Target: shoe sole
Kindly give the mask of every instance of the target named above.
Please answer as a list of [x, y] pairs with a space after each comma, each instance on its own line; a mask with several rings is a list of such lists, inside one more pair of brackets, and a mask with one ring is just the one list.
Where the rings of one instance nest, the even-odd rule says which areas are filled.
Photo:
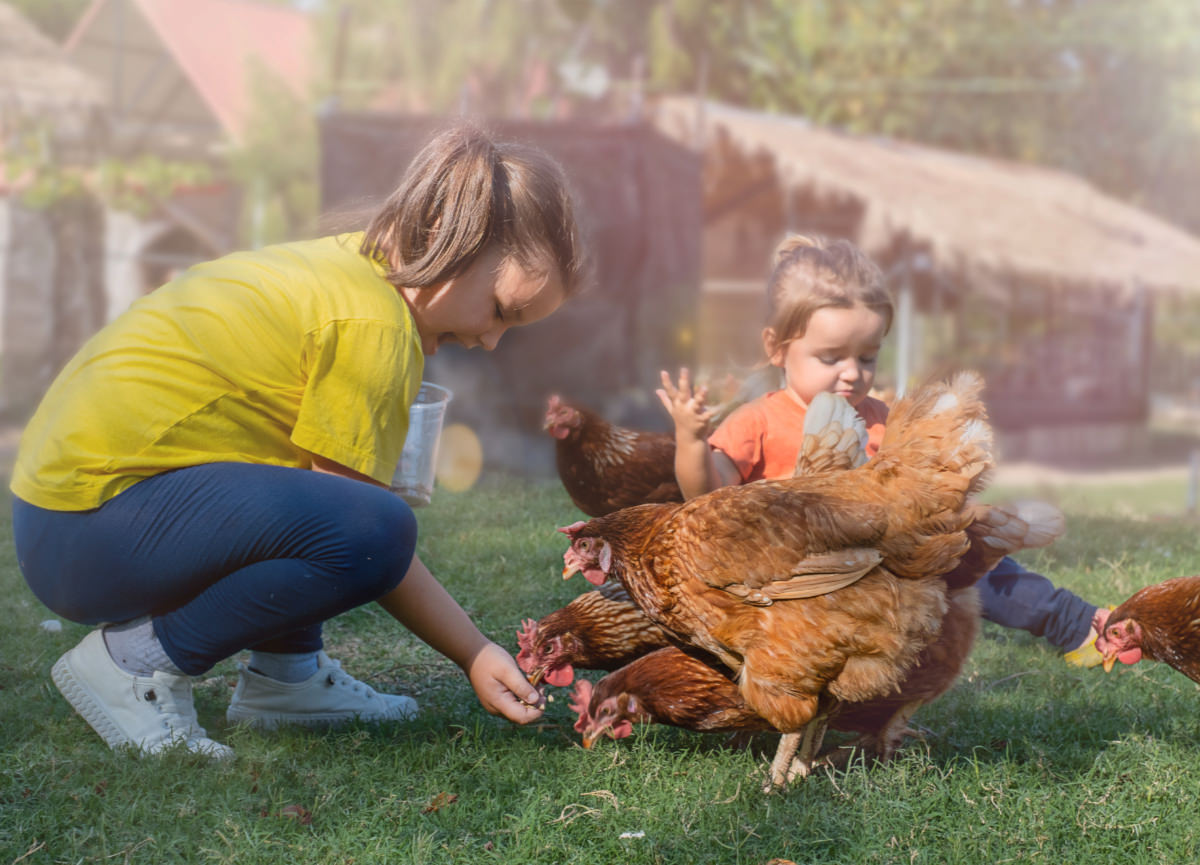
[[70, 665], [68, 652], [56, 662], [51, 671], [52, 679], [62, 695], [74, 709], [103, 739], [110, 748], [116, 749], [123, 746], [133, 746], [133, 742], [121, 732], [115, 722], [101, 706], [86, 685], [76, 677]]

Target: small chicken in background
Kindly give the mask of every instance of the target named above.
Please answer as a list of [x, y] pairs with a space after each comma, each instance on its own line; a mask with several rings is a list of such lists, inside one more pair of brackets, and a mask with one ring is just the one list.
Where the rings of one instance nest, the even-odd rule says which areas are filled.
[[564, 607], [549, 613], [537, 622], [526, 618], [517, 637], [518, 648], [517, 662], [534, 686], [542, 681], [555, 686], [569, 686], [574, 678], [574, 668], [615, 670], [639, 657], [669, 644], [671, 640], [666, 632], [646, 616], [632, 601], [620, 582], [606, 582], [596, 590], [581, 594]]
[[1129, 665], [1147, 659], [1164, 663], [1200, 684], [1200, 575], [1170, 579], [1141, 589], [1110, 612], [1105, 608], [1098, 609], [1092, 624], [1098, 634], [1095, 647], [1102, 657], [1105, 672], [1109, 672], [1117, 661]]
[[683, 497], [675, 480], [675, 441], [673, 433], [638, 431], [614, 425], [590, 410], [565, 402], [556, 394], [549, 398], [543, 427], [555, 438], [556, 466], [565, 489], [577, 507], [590, 516], [601, 516], [623, 508], [646, 503], [681, 502]]
[[[709, 653], [737, 673], [737, 686], [748, 707], [785, 735], [770, 771], [770, 787], [810, 771], [834, 702], [861, 702], [887, 696], [902, 682], [924, 648], [938, 637], [947, 608], [945, 576], [956, 568], [971, 544], [967, 529], [975, 518], [967, 498], [981, 488], [992, 465], [990, 430], [981, 398], [982, 381], [975, 374], [961, 374], [950, 382], [927, 386], [895, 406], [880, 452], [858, 468], [722, 488], [679, 505], [644, 505], [566, 527], [572, 545], [564, 556], [564, 578], [580, 571], [595, 586], [612, 576], [618, 578], [647, 616], [687, 643]], [[826, 399], [853, 416], [849, 403], [831, 394], [820, 394], [808, 411]]]

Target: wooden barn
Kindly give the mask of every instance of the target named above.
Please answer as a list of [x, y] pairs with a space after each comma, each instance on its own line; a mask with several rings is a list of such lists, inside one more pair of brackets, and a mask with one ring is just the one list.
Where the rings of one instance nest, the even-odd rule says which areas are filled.
[[[447, 420], [466, 423], [479, 432], [488, 467], [540, 473], [553, 470], [551, 440], [539, 432], [547, 398], [552, 392], [579, 401], [622, 423], [667, 429], [670, 421], [653, 395], [659, 370], [693, 362], [701, 257], [701, 160], [697, 155], [644, 124], [491, 120], [483, 124], [499, 136], [537, 144], [561, 162], [579, 198], [581, 222], [590, 239], [595, 262], [595, 283], [546, 321], [511, 331], [494, 354], [448, 346], [428, 361], [425, 377], [454, 391]], [[412, 156], [448, 120], [439, 118], [375, 114], [329, 113], [320, 120], [322, 211], [334, 214], [329, 229], [362, 228], [370, 211], [392, 191]]]
[[884, 268], [898, 301], [898, 317], [881, 365], [881, 381], [899, 389], [949, 368], [974, 367], [986, 374], [989, 407], [1007, 457], [1055, 458], [1088, 448], [1099, 452], [1122, 447], [1143, 427], [1148, 413], [1154, 303], [1161, 297], [1200, 290], [1200, 240], [1146, 212], [1104, 195], [1079, 178], [1060, 171], [951, 152], [900, 141], [847, 135], [816, 127], [799, 118], [765, 114], [685, 97], [660, 101], [652, 122], [660, 132], [703, 155], [703, 290], [697, 344], [700, 364], [714, 374], [743, 372], [761, 359], [760, 334], [765, 315], [765, 279], [775, 245], [788, 231], [851, 238]]

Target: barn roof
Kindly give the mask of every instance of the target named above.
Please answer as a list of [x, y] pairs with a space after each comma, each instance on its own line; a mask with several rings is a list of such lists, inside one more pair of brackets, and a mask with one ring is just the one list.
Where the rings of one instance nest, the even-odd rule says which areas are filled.
[[[313, 79], [314, 37], [308, 13], [283, 5], [236, 0], [94, 0], [81, 17], [65, 46], [69, 54], [105, 82], [114, 111], [148, 122], [168, 121], [197, 127], [207, 121], [237, 141], [244, 132], [253, 107], [251, 80], [253, 64], [258, 63], [298, 96], [304, 96]], [[183, 98], [181, 86], [195, 95], [193, 99]]]
[[1150, 213], [1101, 192], [1077, 176], [1047, 168], [958, 153], [903, 141], [846, 134], [813, 126], [801, 118], [768, 114], [686, 97], [672, 97], [658, 103], [655, 124], [666, 135], [704, 150], [707, 173], [718, 170], [732, 158], [766, 161], [782, 186], [822, 200], [853, 200], [861, 210], [856, 241], [870, 254], [878, 255], [902, 242], [928, 252], [937, 268], [971, 275], [1059, 283], [1105, 284], [1124, 289], [1138, 285], [1161, 289], [1200, 291], [1200, 239]]

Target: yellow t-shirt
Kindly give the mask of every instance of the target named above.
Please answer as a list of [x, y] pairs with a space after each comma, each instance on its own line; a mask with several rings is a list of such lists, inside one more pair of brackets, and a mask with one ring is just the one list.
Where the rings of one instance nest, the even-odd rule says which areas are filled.
[[383, 278], [381, 266], [358, 252], [362, 234], [350, 234], [232, 254], [194, 267], [137, 302], [88, 341], [54, 381], [23, 434], [11, 484], [14, 494], [33, 505], [58, 511], [95, 508], [142, 479], [173, 469], [222, 460], [309, 468], [314, 453], [386, 483], [391, 480], [407, 433], [409, 408], [419, 389], [424, 361], [411, 313], [394, 287]]

